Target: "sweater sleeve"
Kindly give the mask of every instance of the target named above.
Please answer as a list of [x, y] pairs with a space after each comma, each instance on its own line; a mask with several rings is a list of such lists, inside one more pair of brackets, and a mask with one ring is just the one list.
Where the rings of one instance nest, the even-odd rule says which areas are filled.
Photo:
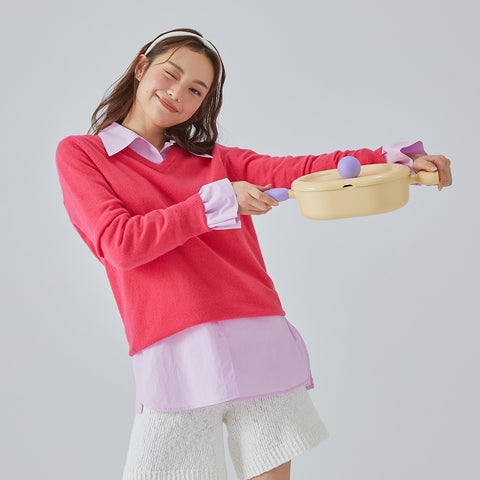
[[161, 209], [154, 210], [142, 215], [131, 215], [96, 165], [84, 150], [68, 137], [59, 143], [56, 153], [56, 164], [63, 196], [63, 202], [71, 222], [90, 249], [103, 264], [108, 263], [120, 270], [129, 270], [149, 262], [185, 243], [189, 239], [211, 230], [207, 225], [203, 201], [198, 193], [177, 204]]
[[259, 185], [272, 184], [272, 188], [289, 188], [295, 179], [314, 172], [336, 168], [340, 159], [350, 155], [356, 157], [362, 164], [385, 163], [385, 159], [382, 153], [382, 146], [376, 150], [363, 149], [340, 151], [318, 155], [290, 156], [276, 157], [260, 154], [250, 150], [233, 147], [217, 146], [225, 164], [231, 181], [245, 181]]

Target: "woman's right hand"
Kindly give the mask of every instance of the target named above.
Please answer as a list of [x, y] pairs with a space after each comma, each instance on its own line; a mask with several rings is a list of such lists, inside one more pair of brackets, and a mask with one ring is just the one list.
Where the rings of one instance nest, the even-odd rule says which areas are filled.
[[260, 186], [249, 183], [245, 181], [240, 181], [238, 182], [231, 182], [237, 198], [238, 206], [238, 215], [259, 215], [264, 214], [271, 210], [273, 206], [277, 206], [279, 202], [262, 192], [271, 188], [271, 184], [264, 186]]

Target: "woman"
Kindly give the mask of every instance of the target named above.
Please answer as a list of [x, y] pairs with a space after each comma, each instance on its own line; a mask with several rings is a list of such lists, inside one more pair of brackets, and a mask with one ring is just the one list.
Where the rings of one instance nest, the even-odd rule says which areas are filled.
[[216, 122], [221, 105], [225, 71], [217, 49], [193, 29], [170, 31], [141, 48], [130, 67], [93, 114], [90, 135], [69, 136], [60, 142], [57, 151], [57, 166], [66, 209], [75, 229], [105, 267], [125, 328], [133, 362], [137, 391], [137, 407], [123, 479], [197, 478], [208, 479], [226, 478], [223, 439], [223, 422], [229, 431], [228, 444], [238, 478], [289, 479], [291, 459], [329, 436], [306, 390], [313, 388], [308, 355], [301, 336], [287, 320], [276, 290], [266, 270], [250, 215], [267, 213], [278, 202], [263, 192], [271, 187], [289, 187], [294, 179], [311, 172], [334, 168], [342, 157], [353, 154], [363, 164], [400, 161], [414, 169], [439, 169], [440, 189], [452, 182], [447, 158], [427, 155], [420, 142], [318, 155], [273, 157], [218, 144]]

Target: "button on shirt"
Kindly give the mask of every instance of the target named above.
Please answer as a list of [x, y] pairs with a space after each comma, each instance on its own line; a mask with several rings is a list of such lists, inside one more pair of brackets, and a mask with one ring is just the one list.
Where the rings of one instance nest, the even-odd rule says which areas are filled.
[[[163, 339], [135, 354], [132, 358], [136, 389], [136, 412], [142, 412], [143, 406], [156, 411], [182, 411], [227, 402], [243, 400], [288, 392], [301, 386], [310, 389], [314, 388], [308, 353], [302, 337], [292, 324], [283, 316], [239, 318], [201, 324], [189, 328]], [[213, 229], [241, 228], [235, 191], [227, 178], [203, 186], [199, 192], [204, 203], [207, 225]], [[158, 164], [162, 162], [174, 141], [168, 141], [160, 151], [133, 131], [115, 122], [98, 133], [109, 156], [128, 148], [150, 161]], [[387, 162], [406, 164], [412, 169], [413, 161], [404, 153], [424, 153], [422, 142], [402, 142], [383, 147], [383, 153]], [[212, 157], [206, 154], [201, 156]]]

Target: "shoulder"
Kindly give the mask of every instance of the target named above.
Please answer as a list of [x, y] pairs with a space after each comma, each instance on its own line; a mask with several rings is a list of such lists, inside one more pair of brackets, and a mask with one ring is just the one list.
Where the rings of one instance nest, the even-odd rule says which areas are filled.
[[215, 153], [218, 155], [234, 157], [246, 153], [256, 153], [249, 149], [233, 146], [227, 146], [222, 144], [216, 143], [215, 142], [215, 147], [214, 147], [212, 155], [215, 155]]
[[227, 146], [216, 142], [213, 151], [214, 152], [228, 152], [236, 150], [238, 150], [238, 147]]
[[215, 143], [214, 154], [215, 157], [215, 154], [221, 158], [224, 162], [235, 163], [248, 161], [253, 160], [264, 160], [271, 158], [269, 155], [260, 153], [245, 147], [230, 146], [226, 146], [221, 144]]
[[65, 176], [82, 172], [83, 175], [96, 175], [102, 170], [102, 166], [108, 156], [102, 141], [98, 135], [72, 135], [62, 139], [57, 146], [55, 157], [55, 162], [57, 170], [60, 174]]
[[57, 163], [67, 161], [71, 161], [80, 157], [94, 159], [107, 154], [102, 141], [98, 135], [72, 135], [64, 138], [58, 143], [56, 151], [56, 159]]
[[98, 135], [72, 135], [64, 138], [60, 141], [57, 147], [57, 150], [73, 149], [90, 148], [97, 148], [103, 146], [103, 142]]

